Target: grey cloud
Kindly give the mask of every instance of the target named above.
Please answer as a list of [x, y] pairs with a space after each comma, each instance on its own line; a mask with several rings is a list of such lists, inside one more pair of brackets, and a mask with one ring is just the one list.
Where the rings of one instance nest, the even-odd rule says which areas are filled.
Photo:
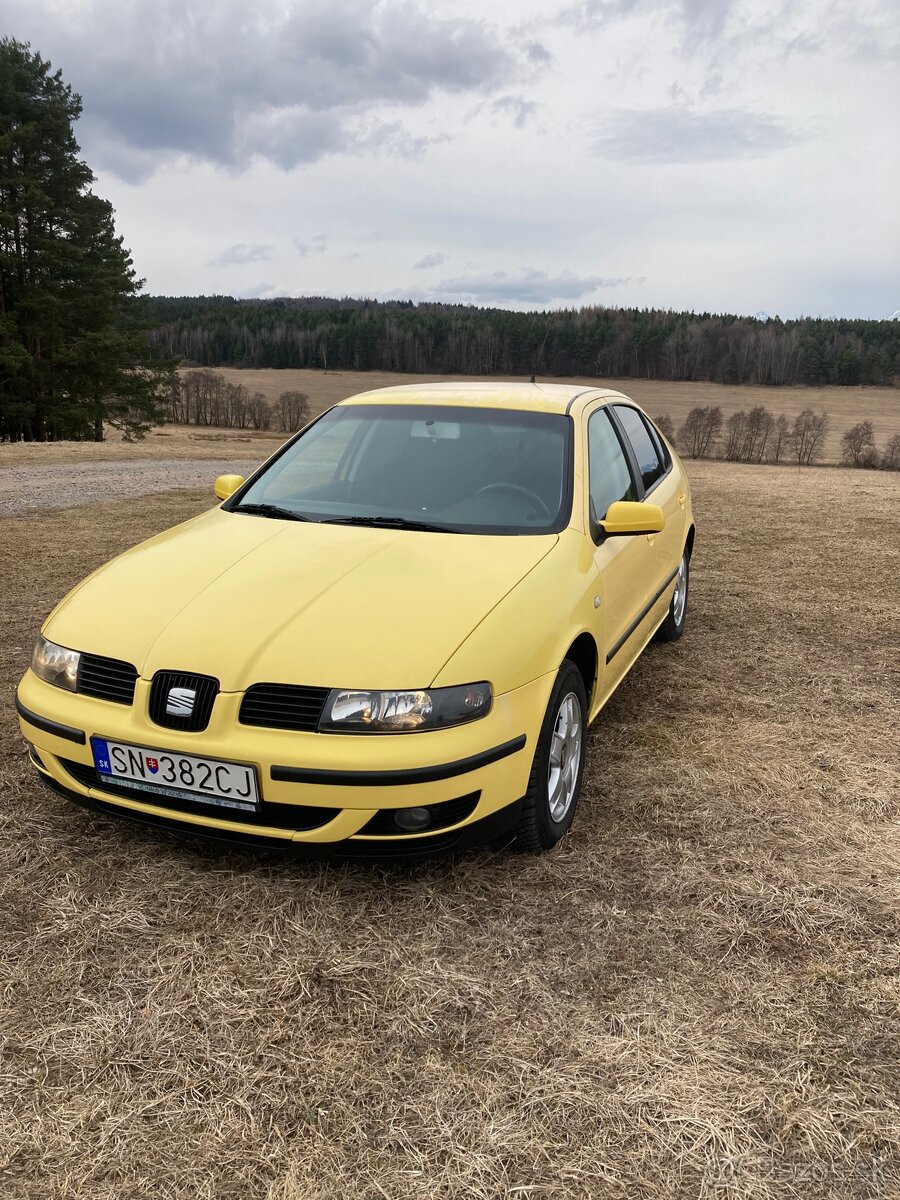
[[449, 136], [445, 134], [430, 136], [411, 136], [399, 120], [374, 124], [366, 130], [354, 131], [351, 136], [352, 144], [361, 152], [382, 152], [409, 160], [417, 160], [422, 158], [429, 147], [449, 140]]
[[258, 157], [265, 158], [288, 170], [302, 163], [313, 163], [329, 153], [339, 153], [347, 149], [350, 139], [347, 129], [341, 119], [333, 113], [317, 113], [303, 106], [279, 108], [268, 106], [253, 112], [248, 113], [241, 123], [240, 133], [236, 135], [236, 152], [239, 159]]
[[829, 25], [829, 37], [848, 48], [852, 56], [863, 62], [878, 65], [887, 62], [896, 62], [900, 49], [900, 13], [894, 3], [887, 3], [869, 9], [864, 15], [859, 15], [848, 7], [841, 10], [839, 19]]
[[434, 252], [426, 255], [414, 264], [414, 269], [421, 270], [427, 269], [442, 265], [447, 260], [447, 256], [439, 252]]
[[543, 43], [536, 41], [530, 41], [525, 44], [524, 49], [527, 59], [530, 63], [540, 65], [546, 65], [553, 61], [553, 56]]
[[694, 40], [711, 41], [721, 35], [737, 7], [736, 0], [580, 0], [563, 8], [558, 15], [559, 23], [573, 26], [581, 30], [600, 28], [614, 21], [636, 16], [660, 17], [678, 24]]
[[863, 51], [863, 46], [883, 45], [891, 6], [870, 9], [864, 22], [846, 12], [846, 5], [824, 3], [819, 0], [783, 0], [775, 6], [745, 4], [737, 0], [579, 0], [564, 7], [557, 13], [556, 23], [585, 32], [600, 29], [629, 18], [640, 18], [645, 26], [650, 22], [667, 25], [674, 33], [684, 55], [702, 55], [710, 66], [726, 64], [735, 57], [744, 58], [751, 49], [769, 58], [819, 51], [827, 31], [828, 42], [846, 54]]
[[274, 249], [274, 245], [249, 245], [238, 243], [229, 247], [207, 263], [207, 267], [222, 268], [232, 265], [252, 263], [270, 260]]
[[685, 28], [690, 31], [692, 37], [707, 41], [719, 39], [723, 33], [737, 7], [736, 0], [679, 0], [675, 7], [676, 14]]
[[[334, 0], [328, 5], [283, 5], [274, 0], [248, 5], [241, 0], [159, 0], [152, 8], [113, 0], [88, 0], [77, 6], [58, 6], [50, 0], [9, 0], [6, 21], [39, 46], [82, 95], [86, 104], [82, 127], [97, 152], [130, 178], [150, 172], [162, 158], [183, 155], [235, 166], [253, 152], [287, 168], [333, 153], [370, 151], [417, 156], [430, 142], [406, 135], [396, 120], [378, 124], [378, 106], [416, 107], [438, 92], [492, 94], [515, 69], [515, 60], [494, 30], [480, 21], [433, 15], [413, 0]], [[361, 120], [374, 120], [368, 131], [353, 128]]]
[[510, 114], [516, 127], [522, 128], [536, 111], [537, 106], [534, 102], [515, 95], [504, 95], [495, 100], [491, 106], [493, 112]]
[[559, 24], [572, 26], [582, 31], [599, 28], [612, 21], [628, 17], [649, 8], [659, 9], [667, 0], [578, 0], [578, 2], [567, 5], [558, 12], [556, 19]]
[[554, 300], [577, 300], [601, 288], [620, 286], [631, 281], [627, 278], [609, 278], [595, 275], [581, 276], [565, 271], [556, 276], [548, 276], [545, 272], [532, 269], [513, 274], [502, 271], [487, 275], [458, 277], [442, 281], [433, 290], [433, 297], [459, 297], [475, 302], [518, 302], [547, 303]]
[[294, 239], [294, 245], [297, 255], [304, 258], [317, 255], [325, 254], [328, 248], [325, 235], [316, 235], [307, 241], [300, 239]]
[[593, 142], [593, 149], [600, 157], [632, 163], [665, 164], [720, 161], [737, 158], [758, 158], [795, 144], [801, 135], [769, 115], [737, 110], [721, 110], [705, 113], [676, 108], [638, 110], [618, 110], [603, 122]]

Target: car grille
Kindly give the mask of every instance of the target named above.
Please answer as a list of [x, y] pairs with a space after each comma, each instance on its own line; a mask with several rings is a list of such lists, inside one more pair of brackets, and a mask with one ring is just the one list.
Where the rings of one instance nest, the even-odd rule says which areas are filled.
[[134, 666], [124, 661], [90, 654], [82, 653], [79, 662], [76, 691], [92, 697], [128, 705], [133, 703], [134, 693], [138, 672]]
[[298, 731], [316, 731], [330, 689], [265, 683], [251, 686], [245, 693], [239, 712], [240, 724]]
[[[219, 689], [219, 681], [211, 677], [168, 671], [158, 671], [153, 678], [150, 695], [149, 713], [152, 721], [158, 725], [172, 729], [195, 732], [205, 730], [209, 722], [214, 702]], [[172, 714], [166, 711], [169, 695], [173, 688], [189, 689], [195, 693], [192, 710], [187, 713]]]
[[314, 829], [326, 824], [339, 814], [340, 809], [312, 806], [262, 802], [258, 810], [250, 811], [227, 808], [185, 798], [177, 798], [151, 792], [122, 783], [113, 783], [99, 774], [93, 766], [60, 758], [61, 764], [70, 776], [84, 787], [101, 789], [106, 796], [126, 798], [171, 811], [175, 814], [190, 814], [212, 819], [236, 821], [244, 825], [266, 826], [300, 831]]
[[[431, 818], [429, 824], [423, 829], [415, 832], [426, 833], [447, 828], [469, 817], [475, 809], [480, 799], [480, 790], [452, 800], [421, 806], [427, 808]], [[374, 815], [359, 832], [360, 835], [380, 836], [409, 836], [409, 832], [398, 828], [394, 820], [395, 813], [403, 810], [391, 809], [383, 809]]]

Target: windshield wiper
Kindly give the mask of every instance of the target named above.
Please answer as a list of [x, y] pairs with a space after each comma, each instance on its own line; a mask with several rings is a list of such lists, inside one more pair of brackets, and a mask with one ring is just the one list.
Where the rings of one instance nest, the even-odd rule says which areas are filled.
[[308, 522], [309, 518], [293, 511], [273, 504], [265, 503], [249, 503], [235, 505], [231, 511], [248, 513], [270, 518]]
[[444, 526], [398, 516], [375, 516], [355, 515], [353, 516], [329, 518], [322, 521], [322, 523], [379, 527], [403, 529], [418, 531], [450, 533], [458, 533], [458, 530]]

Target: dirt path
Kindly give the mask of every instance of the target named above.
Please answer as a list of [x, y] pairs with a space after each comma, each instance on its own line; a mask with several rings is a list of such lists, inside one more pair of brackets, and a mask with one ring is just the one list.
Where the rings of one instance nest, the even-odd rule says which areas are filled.
[[259, 459], [223, 460], [140, 459], [119, 462], [7, 467], [0, 470], [0, 517], [31, 509], [72, 507], [103, 500], [134, 497], [174, 489], [207, 486], [211, 489], [216, 476], [223, 473], [248, 474], [259, 465]]

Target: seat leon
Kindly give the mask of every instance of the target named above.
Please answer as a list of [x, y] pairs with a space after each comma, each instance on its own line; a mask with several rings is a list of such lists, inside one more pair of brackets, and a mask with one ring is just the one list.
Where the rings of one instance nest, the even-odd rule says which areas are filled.
[[652, 637], [675, 640], [684, 630], [694, 529], [688, 481], [677, 453], [638, 406], [617, 391], [557, 385], [457, 383], [384, 389], [349, 397], [306, 426], [248, 479], [224, 475], [215, 482], [220, 505], [125, 552], [77, 586], [46, 620], [16, 699], [33, 766], [48, 785], [90, 808], [173, 830], [348, 857], [426, 855], [474, 843], [501, 842], [532, 853], [548, 850], [569, 830], [576, 813], [587, 751], [587, 729]]

